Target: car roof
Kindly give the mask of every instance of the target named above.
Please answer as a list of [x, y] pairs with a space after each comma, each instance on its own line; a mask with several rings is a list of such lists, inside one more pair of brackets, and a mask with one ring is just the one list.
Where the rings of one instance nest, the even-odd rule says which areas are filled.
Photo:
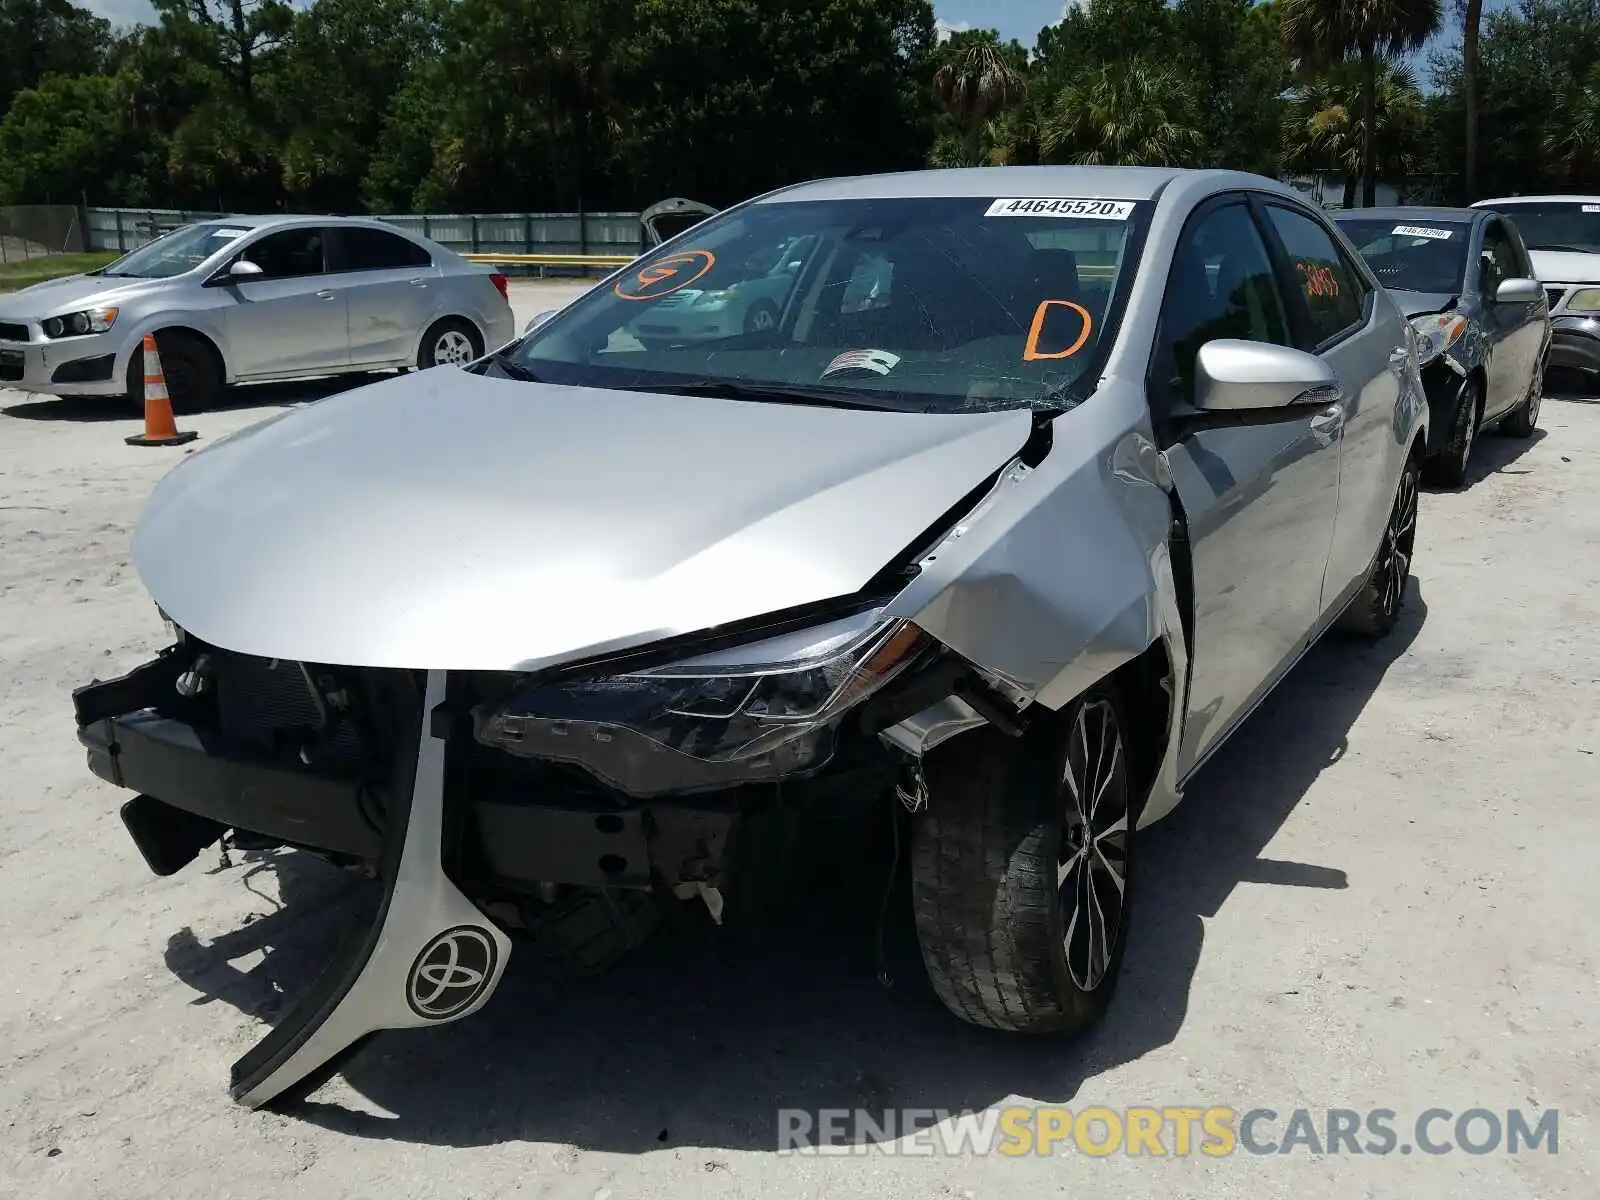
[[1398, 223], [1429, 220], [1439, 222], [1471, 222], [1488, 218], [1488, 214], [1482, 210], [1470, 208], [1396, 205], [1337, 210], [1332, 214], [1336, 220], [1365, 220], [1394, 221]]
[[1472, 207], [1479, 208], [1497, 205], [1511, 205], [1527, 203], [1550, 203], [1555, 202], [1600, 204], [1600, 195], [1585, 195], [1571, 194], [1553, 195], [1522, 195], [1502, 197], [1479, 200]]
[[253, 230], [307, 225], [341, 225], [379, 228], [403, 234], [407, 232], [375, 217], [359, 216], [339, 216], [323, 214], [231, 214], [223, 216], [192, 219], [191, 224], [225, 225]]
[[917, 198], [1109, 198], [1135, 200], [1152, 200], [1168, 185], [1177, 181], [1214, 182], [1218, 190], [1225, 186], [1270, 190], [1305, 200], [1304, 196], [1278, 181], [1245, 172], [1161, 167], [1108, 166], [1016, 166], [932, 169], [825, 179], [798, 184], [761, 197], [757, 203], [822, 200]]

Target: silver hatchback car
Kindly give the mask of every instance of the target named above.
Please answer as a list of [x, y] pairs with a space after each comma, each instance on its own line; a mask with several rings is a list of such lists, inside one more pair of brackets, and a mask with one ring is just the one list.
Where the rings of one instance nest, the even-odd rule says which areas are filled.
[[92, 273], [46, 282], [0, 298], [0, 385], [61, 396], [142, 396], [142, 336], [156, 333], [169, 393], [178, 412], [205, 408], [230, 384], [467, 362], [510, 340], [515, 330], [504, 277], [430, 241], [369, 218], [233, 217], [180, 227]]
[[[727, 920], [792, 862], [779, 834], [840, 807], [902, 821], [909, 838], [916, 926], [933, 989], [962, 1019], [1036, 1035], [1082, 1030], [1106, 1010], [1127, 944], [1139, 831], [1173, 810], [1193, 776], [1323, 633], [1338, 622], [1373, 637], [1394, 628], [1407, 594], [1428, 418], [1414, 331], [1328, 217], [1274, 180], [1228, 171], [1044, 167], [939, 171], [810, 182], [733, 207], [668, 240], [508, 346], [465, 368], [381, 382], [272, 419], [183, 460], [158, 486], [133, 537], [133, 562], [175, 636], [146, 666], [75, 691], [77, 731], [96, 775], [132, 792], [123, 820], [154, 872], [174, 873], [219, 838], [310, 849], [382, 880], [374, 925], [233, 1069], [233, 1095], [251, 1106], [293, 1098], [372, 1031], [456, 1020], [480, 1009], [501, 980], [516, 928], [609, 927], [638, 906], [684, 901]], [[684, 289], [730, 291], [770, 268], [769, 247], [803, 246], [767, 325], [644, 343], [632, 334], [640, 314]]]

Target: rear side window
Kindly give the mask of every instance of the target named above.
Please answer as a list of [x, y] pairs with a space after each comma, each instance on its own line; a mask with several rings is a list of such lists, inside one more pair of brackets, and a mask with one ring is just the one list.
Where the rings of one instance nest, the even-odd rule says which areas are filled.
[[342, 244], [342, 270], [382, 270], [432, 266], [431, 256], [425, 249], [402, 237], [380, 230], [361, 227], [347, 227], [339, 231]]
[[1267, 212], [1288, 257], [1311, 320], [1310, 344], [1318, 347], [1362, 322], [1364, 308], [1364, 288], [1360, 277], [1345, 260], [1331, 234], [1318, 222], [1307, 216], [1276, 205], [1268, 205]]

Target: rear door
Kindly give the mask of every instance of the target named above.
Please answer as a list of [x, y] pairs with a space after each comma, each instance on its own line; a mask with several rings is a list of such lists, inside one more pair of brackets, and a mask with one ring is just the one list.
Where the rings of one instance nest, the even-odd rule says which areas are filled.
[[1344, 601], [1357, 581], [1365, 579], [1390, 512], [1405, 448], [1395, 441], [1394, 419], [1408, 353], [1406, 324], [1391, 305], [1378, 306], [1377, 290], [1358, 265], [1358, 256], [1322, 214], [1286, 199], [1262, 197], [1261, 208], [1280, 260], [1294, 318], [1296, 347], [1321, 357], [1333, 368], [1343, 390], [1338, 421], [1341, 425], [1337, 514], [1319, 606], [1319, 620]]
[[1289, 301], [1258, 221], [1243, 194], [1213, 198], [1191, 215], [1180, 237], [1169, 280], [1147, 384], [1158, 434], [1189, 522], [1195, 602], [1195, 624], [1189, 705], [1179, 770], [1186, 775], [1236, 725], [1303, 651], [1318, 617], [1324, 571], [1334, 527], [1339, 465], [1340, 415], [1332, 405], [1275, 411], [1257, 421], [1209, 424], [1192, 416], [1195, 358], [1202, 343], [1228, 337], [1291, 346], [1294, 338]]
[[441, 275], [428, 249], [398, 234], [376, 228], [352, 225], [335, 227], [333, 243], [334, 286], [344, 294], [348, 310], [351, 364], [355, 367], [415, 361], [420, 340], [435, 311], [435, 298]]
[[339, 371], [349, 363], [349, 349], [346, 308], [343, 293], [333, 287], [328, 260], [329, 230], [315, 226], [299, 226], [268, 233], [243, 246], [234, 261], [249, 261], [262, 269], [260, 275], [230, 280], [220, 286], [235, 302], [225, 314], [231, 362], [237, 378], [268, 378]]

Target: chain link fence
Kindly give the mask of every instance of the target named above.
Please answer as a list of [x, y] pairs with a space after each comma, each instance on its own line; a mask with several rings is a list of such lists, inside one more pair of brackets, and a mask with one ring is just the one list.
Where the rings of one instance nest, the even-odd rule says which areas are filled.
[[18, 205], [0, 207], [0, 265], [80, 252], [86, 249], [86, 233], [80, 210], [72, 205]]

